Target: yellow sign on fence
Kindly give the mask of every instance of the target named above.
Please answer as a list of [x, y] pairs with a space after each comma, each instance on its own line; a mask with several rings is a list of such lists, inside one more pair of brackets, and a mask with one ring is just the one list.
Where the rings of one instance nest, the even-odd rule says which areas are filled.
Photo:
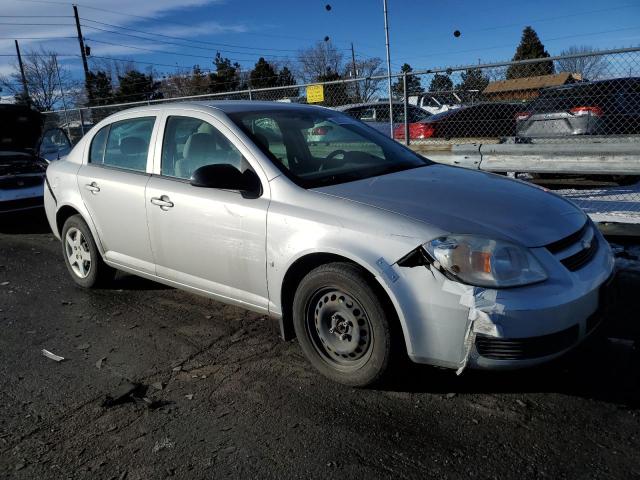
[[324, 101], [324, 92], [322, 84], [315, 84], [313, 85], [308, 85], [306, 89], [307, 103], [319, 103]]

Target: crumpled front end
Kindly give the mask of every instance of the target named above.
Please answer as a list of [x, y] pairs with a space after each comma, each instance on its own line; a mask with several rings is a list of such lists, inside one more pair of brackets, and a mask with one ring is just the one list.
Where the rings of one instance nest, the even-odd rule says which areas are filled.
[[[439, 365], [456, 369], [460, 374], [466, 367], [499, 369], [524, 367], [542, 363], [565, 353], [583, 340], [597, 325], [601, 317], [607, 280], [611, 278], [614, 267], [613, 256], [607, 243], [592, 223], [588, 222], [589, 232], [585, 228], [554, 244], [530, 250], [548, 273], [548, 279], [536, 284], [510, 288], [485, 288], [465, 285], [426, 261], [407, 261], [407, 256], [393, 266], [400, 279], [395, 289], [403, 311], [409, 356], [414, 362]], [[585, 235], [592, 239], [586, 248]]]

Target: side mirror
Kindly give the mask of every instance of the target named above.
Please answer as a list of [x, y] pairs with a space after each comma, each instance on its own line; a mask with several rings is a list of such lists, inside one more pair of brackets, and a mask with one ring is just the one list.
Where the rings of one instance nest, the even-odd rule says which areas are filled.
[[258, 177], [253, 171], [248, 169], [244, 173], [240, 172], [237, 168], [229, 164], [213, 164], [200, 167], [194, 171], [190, 179], [190, 184], [195, 187], [225, 189], [228, 190], [239, 190], [246, 198], [257, 198], [261, 193], [261, 185]]

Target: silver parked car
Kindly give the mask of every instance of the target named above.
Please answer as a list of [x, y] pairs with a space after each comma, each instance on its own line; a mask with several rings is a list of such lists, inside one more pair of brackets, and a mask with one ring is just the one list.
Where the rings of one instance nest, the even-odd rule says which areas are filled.
[[[329, 379], [361, 387], [379, 381], [395, 362], [407, 354], [411, 360], [460, 370], [468, 366], [482, 368], [512, 368], [542, 363], [571, 349], [589, 334], [599, 322], [614, 265], [610, 247], [585, 214], [568, 201], [534, 186], [491, 174], [435, 164], [349, 116], [314, 106], [261, 102], [214, 102], [155, 105], [117, 113], [97, 124], [64, 160], [52, 163], [47, 170], [46, 212], [54, 233], [62, 240], [62, 253], [73, 281], [91, 288], [112, 277], [115, 268], [268, 315], [278, 320], [283, 338], [296, 336], [309, 361]], [[360, 139], [333, 148], [308, 142], [308, 132], [321, 123]]]

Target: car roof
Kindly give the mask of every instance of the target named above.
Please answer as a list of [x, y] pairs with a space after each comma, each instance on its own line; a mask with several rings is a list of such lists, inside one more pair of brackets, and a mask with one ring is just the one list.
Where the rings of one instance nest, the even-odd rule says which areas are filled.
[[600, 86], [616, 85], [640, 82], [640, 77], [621, 77], [623, 78], [589, 81], [583, 81], [560, 86], [548, 87], [541, 89], [541, 94], [547, 92], [569, 91], [576, 89], [585, 89]]
[[232, 100], [210, 101], [204, 100], [202, 101], [187, 101], [164, 103], [160, 102], [139, 107], [135, 107], [121, 111], [131, 113], [142, 113], [154, 111], [159, 109], [166, 110], [191, 109], [204, 111], [214, 109], [230, 114], [244, 112], [253, 112], [278, 110], [287, 111], [307, 111], [330, 110], [325, 107], [303, 104], [279, 102], [239, 100]]
[[[388, 101], [375, 101], [377, 102], [372, 102], [356, 103], [333, 107], [334, 110], [338, 111], [342, 111], [347, 110], [352, 108], [365, 107], [377, 106], [379, 105], [386, 106], [390, 105]], [[403, 101], [393, 101], [392, 104], [395, 105], [404, 105]], [[414, 105], [408, 105], [411, 107], [417, 107]]]

